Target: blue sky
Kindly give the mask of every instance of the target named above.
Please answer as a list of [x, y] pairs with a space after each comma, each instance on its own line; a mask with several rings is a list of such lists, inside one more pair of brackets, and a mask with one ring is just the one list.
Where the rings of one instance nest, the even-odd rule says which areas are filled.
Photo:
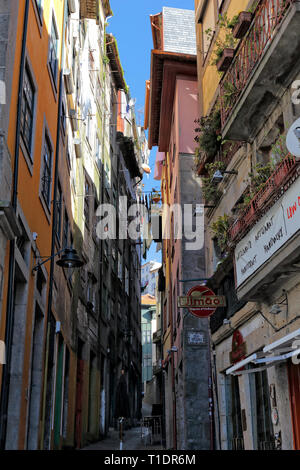
[[[126, 82], [130, 89], [131, 98], [136, 98], [135, 110], [138, 124], [143, 125], [143, 121], [144, 117], [145, 85], [146, 80], [150, 79], [150, 55], [153, 48], [153, 44], [150, 20], [150, 15], [156, 14], [162, 11], [163, 6], [194, 10], [194, 0], [110, 0], [110, 4], [113, 12], [113, 17], [108, 20], [108, 32], [112, 33], [117, 39], [119, 52]], [[150, 157], [151, 177], [144, 176], [144, 191], [150, 191], [154, 188], [160, 190], [160, 182], [153, 180], [155, 158], [157, 149], [153, 147]], [[152, 260], [161, 261], [161, 252], [156, 253], [156, 244], [153, 242], [149, 252], [147, 261]]]

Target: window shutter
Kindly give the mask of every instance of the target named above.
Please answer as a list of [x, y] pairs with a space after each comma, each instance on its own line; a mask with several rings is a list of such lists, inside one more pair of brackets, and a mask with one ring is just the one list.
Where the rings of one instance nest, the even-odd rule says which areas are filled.
[[98, 17], [97, 4], [97, 0], [81, 0], [80, 3], [80, 16], [81, 18], [92, 19], [97, 19]]

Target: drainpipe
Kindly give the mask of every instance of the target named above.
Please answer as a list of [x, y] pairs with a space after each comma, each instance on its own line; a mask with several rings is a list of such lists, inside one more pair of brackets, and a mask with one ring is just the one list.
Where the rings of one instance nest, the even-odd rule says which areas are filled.
[[[7, 417], [9, 396], [10, 374], [10, 365], [12, 353], [12, 346], [14, 322], [14, 293], [15, 261], [15, 239], [10, 241], [9, 267], [7, 301], [7, 310], [5, 334], [6, 354], [6, 363], [3, 367], [0, 409], [0, 449], [5, 449], [5, 445], [7, 424]], [[28, 24], [29, 7], [30, 1], [26, 0], [25, 6], [23, 28], [21, 56], [20, 67], [18, 93], [17, 115], [16, 128], [14, 162], [13, 184], [12, 205], [13, 209], [16, 214], [17, 208], [18, 180], [19, 168], [19, 156], [21, 116], [22, 94], [23, 82], [25, 63], [26, 44]]]
[[[56, 204], [58, 181], [58, 169], [60, 142], [61, 108], [62, 110], [62, 91], [63, 71], [64, 63], [65, 41], [65, 35], [67, 15], [67, 0], [64, 0], [63, 32], [62, 35], [61, 58], [61, 66], [59, 78], [58, 112], [57, 121], [56, 144], [55, 160], [54, 181], [53, 201], [52, 218], [52, 229], [51, 252], [48, 301], [47, 314], [47, 329], [46, 352], [45, 359], [47, 359], [49, 351], [50, 328], [51, 312], [52, 308], [53, 292], [54, 269], [56, 225], [56, 221], [57, 211]], [[48, 361], [45, 360], [44, 375], [44, 382], [43, 389], [44, 387], [42, 409], [42, 424], [41, 433], [40, 448], [43, 449], [45, 416], [46, 396], [48, 365]]]

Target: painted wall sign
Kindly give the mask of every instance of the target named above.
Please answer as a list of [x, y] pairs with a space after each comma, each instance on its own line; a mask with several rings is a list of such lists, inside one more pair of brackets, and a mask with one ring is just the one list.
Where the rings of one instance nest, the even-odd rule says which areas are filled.
[[196, 286], [189, 290], [186, 296], [178, 297], [178, 308], [188, 308], [189, 312], [193, 315], [202, 318], [211, 316], [215, 311], [218, 307], [222, 307], [226, 306], [226, 298], [223, 296], [216, 296], [213, 291], [205, 286]]
[[300, 177], [296, 181], [280, 199], [252, 229], [247, 236], [240, 241], [236, 247], [235, 252], [236, 282], [238, 287], [240, 286], [267, 261], [300, 229]]
[[206, 342], [204, 333], [195, 331], [188, 331], [187, 336], [189, 345], [198, 345], [205, 344]]
[[244, 359], [245, 359], [247, 353], [246, 344], [242, 335], [240, 331], [236, 330], [233, 334], [232, 341], [232, 351], [228, 354], [230, 354], [230, 361], [233, 365], [234, 364]]

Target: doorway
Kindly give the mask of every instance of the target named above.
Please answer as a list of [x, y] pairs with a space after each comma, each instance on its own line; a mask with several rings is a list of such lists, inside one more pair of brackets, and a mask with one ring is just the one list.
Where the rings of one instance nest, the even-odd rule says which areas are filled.
[[290, 396], [291, 410], [293, 430], [294, 450], [300, 450], [300, 365], [296, 365], [290, 362], [288, 366], [288, 372], [289, 384]]

